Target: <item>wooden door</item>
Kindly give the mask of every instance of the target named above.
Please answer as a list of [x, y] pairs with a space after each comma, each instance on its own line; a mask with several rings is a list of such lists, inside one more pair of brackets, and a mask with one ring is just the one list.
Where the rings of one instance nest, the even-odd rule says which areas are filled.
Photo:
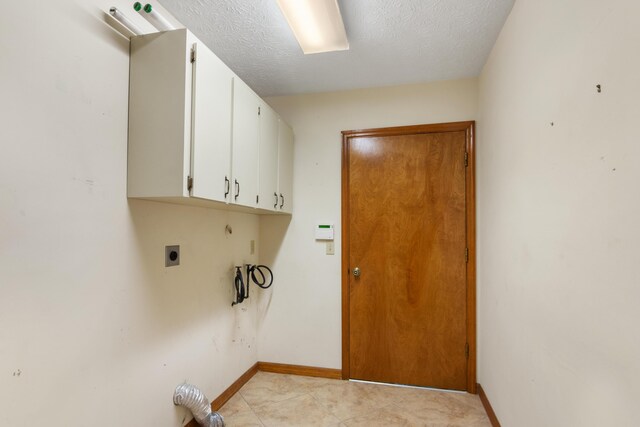
[[382, 382], [474, 391], [475, 379], [470, 380], [469, 358], [475, 332], [469, 309], [468, 255], [469, 247], [469, 215], [473, 216], [470, 189], [469, 153], [472, 148], [472, 123], [346, 132], [344, 142], [343, 210], [345, 276], [342, 283], [346, 288], [348, 348], [346, 369], [350, 378]]

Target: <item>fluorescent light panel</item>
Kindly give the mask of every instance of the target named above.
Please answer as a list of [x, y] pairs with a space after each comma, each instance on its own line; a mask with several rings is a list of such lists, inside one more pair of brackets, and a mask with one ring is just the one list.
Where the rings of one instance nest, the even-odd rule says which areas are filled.
[[309, 54], [345, 50], [350, 49], [337, 0], [276, 0], [304, 53]]

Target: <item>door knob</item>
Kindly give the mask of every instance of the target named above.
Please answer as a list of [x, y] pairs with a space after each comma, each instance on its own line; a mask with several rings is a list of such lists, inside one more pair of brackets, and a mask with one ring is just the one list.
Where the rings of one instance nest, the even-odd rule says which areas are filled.
[[360, 269], [358, 268], [360, 267], [355, 267], [353, 270], [353, 274], [355, 277], [359, 277], [361, 273]]

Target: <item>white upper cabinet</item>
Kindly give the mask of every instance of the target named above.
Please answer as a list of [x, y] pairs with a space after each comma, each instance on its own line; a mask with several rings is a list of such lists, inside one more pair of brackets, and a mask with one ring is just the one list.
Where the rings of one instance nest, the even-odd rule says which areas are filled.
[[287, 189], [283, 194], [286, 203], [282, 209], [278, 177], [284, 161], [279, 155], [280, 135], [279, 118], [274, 111], [188, 30], [183, 29], [131, 37], [128, 164], [127, 197], [178, 203], [192, 204], [260, 213], [271, 212], [290, 212], [286, 207]]
[[278, 198], [279, 196], [278, 210], [285, 213], [292, 213], [293, 199], [293, 167], [294, 145], [294, 137], [292, 129], [286, 123], [280, 119], [278, 123]]
[[260, 102], [260, 114], [259, 127], [260, 131], [259, 144], [259, 178], [258, 185], [259, 195], [258, 208], [274, 211], [278, 209], [279, 200], [277, 183], [278, 149], [278, 129], [279, 117], [271, 107], [263, 101]]
[[190, 60], [191, 49], [187, 31], [180, 31], [156, 33], [131, 38], [128, 164], [128, 197], [164, 199], [170, 201], [189, 196], [187, 180], [190, 172], [192, 66]]
[[192, 184], [191, 195], [202, 199], [226, 202], [230, 200], [231, 160], [231, 132], [232, 120], [231, 115], [233, 74], [213, 53], [201, 44], [193, 43], [195, 58], [193, 73], [193, 95], [191, 168], [193, 180]]
[[233, 126], [232, 149], [232, 195], [231, 202], [243, 206], [256, 207], [258, 190], [259, 110], [261, 100], [247, 85], [238, 78], [234, 78], [233, 93]]
[[230, 178], [232, 71], [196, 38], [185, 29], [134, 37], [131, 40], [129, 127], [128, 166], [128, 196], [175, 202], [187, 202], [191, 199], [214, 202], [225, 202], [225, 177]]

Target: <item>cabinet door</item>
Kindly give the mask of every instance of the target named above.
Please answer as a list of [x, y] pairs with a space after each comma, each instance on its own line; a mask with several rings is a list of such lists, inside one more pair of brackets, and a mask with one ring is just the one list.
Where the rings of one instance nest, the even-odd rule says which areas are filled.
[[191, 150], [191, 176], [193, 180], [193, 186], [191, 190], [191, 196], [209, 200], [225, 201], [229, 200], [231, 159], [231, 112], [233, 73], [208, 48], [201, 43], [193, 43], [196, 58], [193, 67], [191, 127], [192, 131]]
[[195, 61], [193, 65], [192, 102], [192, 128], [191, 175], [193, 182], [191, 196], [199, 198], [224, 202], [230, 200], [231, 130], [232, 89], [233, 74], [203, 43], [193, 43], [192, 47], [195, 51]]
[[276, 113], [263, 100], [260, 105], [260, 120], [259, 155], [259, 179], [258, 183], [259, 197], [258, 207], [260, 208], [274, 211], [278, 209], [279, 197], [277, 193], [278, 143], [278, 133], [279, 119]]
[[292, 213], [293, 199], [292, 201], [293, 191], [293, 163], [294, 137], [292, 129], [283, 121], [279, 119], [278, 134], [278, 190], [279, 200], [278, 209], [283, 212], [288, 213]]
[[129, 126], [127, 188], [129, 197], [152, 198], [188, 198], [187, 177], [190, 173], [190, 126], [191, 116], [185, 118], [185, 112], [191, 109], [191, 81], [192, 67], [189, 61], [189, 51], [191, 47], [187, 41], [187, 29], [147, 34], [131, 38], [130, 57]]
[[232, 171], [233, 179], [231, 183], [232, 195], [231, 202], [239, 205], [255, 207], [256, 205], [258, 178], [258, 155], [259, 121], [258, 111], [260, 103], [260, 98], [243, 82], [238, 78], [234, 78], [233, 91], [233, 123], [232, 146]]

